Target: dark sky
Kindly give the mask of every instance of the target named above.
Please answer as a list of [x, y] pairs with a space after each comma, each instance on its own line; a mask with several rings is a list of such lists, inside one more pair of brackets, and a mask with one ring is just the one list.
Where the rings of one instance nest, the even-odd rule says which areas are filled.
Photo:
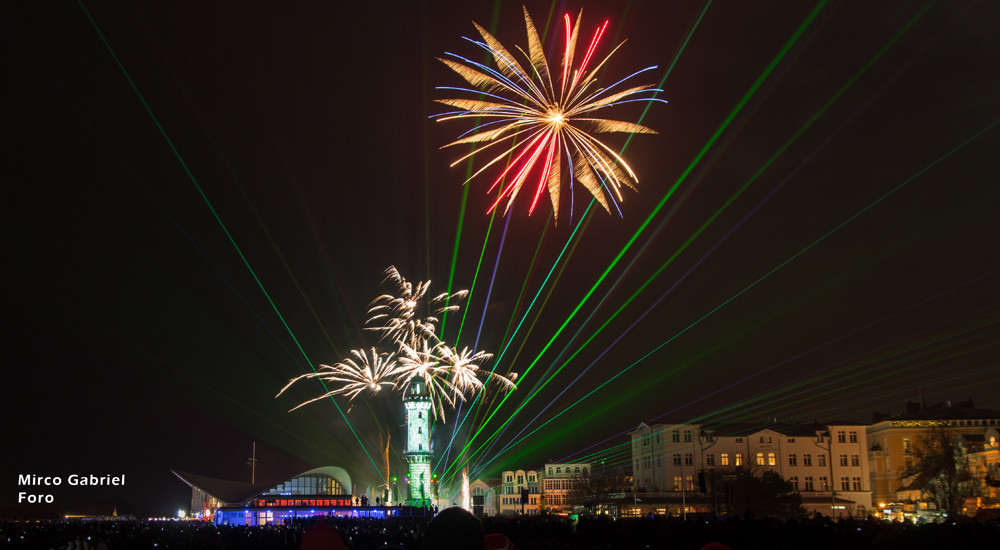
[[[393, 472], [401, 468], [402, 414], [396, 398], [359, 399], [347, 415], [356, 437], [330, 400], [288, 414], [287, 409], [323, 390], [307, 382], [274, 399], [287, 380], [376, 341], [360, 329], [387, 265], [438, 290], [472, 288], [467, 317], [446, 323], [447, 338], [500, 355], [496, 368], [521, 373], [518, 391], [487, 421], [488, 409], [469, 417], [457, 440], [499, 438], [471, 461], [487, 475], [505, 467], [532, 467], [613, 445], [640, 421], [868, 420], [873, 411], [900, 412], [907, 399], [974, 400], [979, 407], [1000, 409], [1000, 215], [1000, 32], [1000, 3], [983, 1], [845, 3], [775, 2], [527, 2], [549, 47], [562, 12], [583, 10], [583, 33], [611, 20], [598, 56], [626, 38], [602, 75], [606, 86], [642, 67], [659, 65], [636, 83], [664, 82], [662, 98], [642, 121], [660, 134], [636, 136], [623, 153], [639, 177], [638, 192], [626, 191], [620, 216], [599, 211], [580, 219], [588, 200], [578, 185], [572, 220], [567, 206], [554, 226], [546, 207], [529, 216], [524, 198], [490, 226], [488, 176], [464, 186], [466, 166], [448, 167], [464, 151], [442, 148], [469, 125], [428, 119], [462, 80], [434, 58], [450, 51], [475, 58], [473, 20], [492, 30], [509, 49], [527, 46], [520, 3], [410, 2], [208, 4], [127, 2], [48, 5], [9, 2], [0, 7], [3, 228], [0, 517], [88, 513], [173, 514], [190, 496], [169, 469], [248, 481], [250, 445], [257, 441], [260, 476], [268, 480], [324, 464], [346, 467], [361, 491], [371, 483], [387, 432]], [[127, 474], [124, 489], [55, 488], [52, 507], [17, 505], [17, 474]], [[627, 105], [615, 116], [637, 121], [642, 105]], [[438, 432], [439, 455], [450, 438], [451, 423]], [[625, 136], [606, 135], [608, 145], [621, 149]]]

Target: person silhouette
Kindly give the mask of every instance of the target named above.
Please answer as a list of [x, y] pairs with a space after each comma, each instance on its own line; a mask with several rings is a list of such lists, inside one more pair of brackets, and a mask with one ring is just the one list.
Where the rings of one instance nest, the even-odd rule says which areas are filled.
[[434, 517], [428, 525], [424, 533], [422, 546], [423, 550], [483, 550], [485, 534], [481, 521], [471, 513], [459, 507], [451, 507], [442, 511]]

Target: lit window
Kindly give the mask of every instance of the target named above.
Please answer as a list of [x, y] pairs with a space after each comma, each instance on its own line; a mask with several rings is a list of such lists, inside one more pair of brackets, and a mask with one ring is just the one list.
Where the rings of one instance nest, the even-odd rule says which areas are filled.
[[908, 454], [912, 453], [912, 443], [910, 438], [903, 438], [903, 452]]
[[775, 453], [769, 451], [768, 456], [768, 465], [771, 466], [775, 466], [776, 464], [776, 457]]
[[724, 466], [728, 466], [729, 464], [729, 454], [727, 453], [722, 453], [720, 459], [721, 457], [721, 465]]
[[763, 453], [756, 453], [756, 464], [762, 466], [766, 463], [764, 461], [764, 457]]
[[743, 458], [741, 453], [736, 453], [735, 456], [735, 466], [741, 466], [743, 463]]

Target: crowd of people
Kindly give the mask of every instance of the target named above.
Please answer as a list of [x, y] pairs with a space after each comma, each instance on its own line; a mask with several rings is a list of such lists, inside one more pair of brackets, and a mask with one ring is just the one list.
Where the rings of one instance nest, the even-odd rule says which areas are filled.
[[834, 520], [822, 517], [785, 521], [771, 519], [646, 517], [614, 520], [606, 517], [570, 519], [564, 516], [476, 517], [461, 509], [449, 508], [434, 517], [371, 519], [349, 518], [319, 518], [258, 527], [217, 525], [194, 521], [13, 521], [0, 523], [0, 547], [11, 548], [74, 550], [165, 549], [413, 550], [527, 550], [710, 549], [721, 550], [784, 549], [915, 550], [925, 548], [970, 548], [994, 547], [1000, 540], [1000, 522], [971, 520], [933, 524], [893, 523], [868, 519]]

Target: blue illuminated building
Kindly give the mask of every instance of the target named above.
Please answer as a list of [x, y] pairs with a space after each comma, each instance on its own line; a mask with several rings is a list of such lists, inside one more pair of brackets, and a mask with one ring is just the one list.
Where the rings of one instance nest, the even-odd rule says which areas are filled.
[[288, 520], [319, 516], [383, 518], [397, 513], [395, 509], [363, 505], [351, 495], [352, 482], [349, 474], [342, 468], [329, 466], [309, 470], [277, 484], [257, 485], [216, 479], [174, 471], [178, 477], [192, 488], [191, 513], [220, 525], [254, 525], [280, 524]]

